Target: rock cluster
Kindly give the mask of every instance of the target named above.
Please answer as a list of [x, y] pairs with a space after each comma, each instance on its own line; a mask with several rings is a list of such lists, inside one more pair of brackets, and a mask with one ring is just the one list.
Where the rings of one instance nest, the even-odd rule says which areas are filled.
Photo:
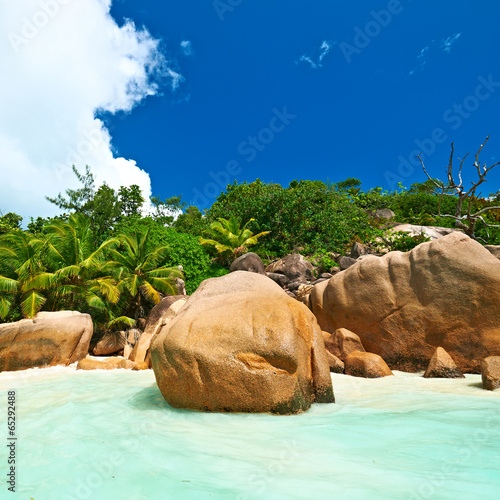
[[410, 252], [391, 252], [382, 257], [365, 256], [352, 267], [315, 286], [311, 294], [310, 306], [323, 330], [333, 332], [339, 328], [346, 328], [357, 333], [366, 349], [383, 357], [391, 368], [412, 371], [424, 370], [437, 347], [443, 347], [452, 357], [461, 372], [479, 373], [481, 360], [491, 355], [500, 355], [500, 261], [479, 243], [460, 233], [454, 232], [434, 241], [420, 244]]

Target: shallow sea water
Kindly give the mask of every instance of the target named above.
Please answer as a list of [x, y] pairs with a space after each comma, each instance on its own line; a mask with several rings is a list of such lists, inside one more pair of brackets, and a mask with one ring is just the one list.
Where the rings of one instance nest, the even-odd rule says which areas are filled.
[[[290, 416], [200, 413], [169, 408], [156, 385], [152, 371], [76, 371], [73, 366], [0, 374], [0, 397], [6, 414], [8, 389], [17, 389], [17, 491], [15, 495], [6, 490], [7, 448], [0, 455], [0, 498], [20, 498], [28, 500], [107, 499], [133, 500], [154, 499], [368, 499], [500, 499], [500, 391], [482, 391], [480, 375], [469, 375], [463, 380], [429, 380], [415, 374], [396, 372], [394, 377], [370, 380], [332, 374], [337, 404], [315, 405], [305, 414]], [[6, 416], [2, 434], [7, 438]]]

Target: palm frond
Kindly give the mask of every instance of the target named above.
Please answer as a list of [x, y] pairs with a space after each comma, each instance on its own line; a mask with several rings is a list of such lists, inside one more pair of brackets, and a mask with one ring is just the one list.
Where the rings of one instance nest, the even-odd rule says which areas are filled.
[[32, 290], [48, 289], [53, 285], [54, 281], [54, 273], [40, 273], [29, 278], [25, 281], [22, 284], [21, 290], [24, 292]]
[[24, 316], [28, 318], [33, 318], [39, 311], [45, 302], [46, 298], [33, 290], [29, 292], [21, 303], [21, 309]]
[[13, 301], [6, 298], [7, 297], [0, 296], [0, 318], [4, 320], [6, 319], [10, 311]]
[[146, 297], [154, 303], [154, 304], [158, 304], [160, 301], [160, 296], [158, 292], [152, 285], [152, 284], [146, 281], [140, 288], [141, 291], [144, 295]]
[[12, 279], [2, 276], [0, 276], [0, 292], [13, 293], [17, 292], [19, 286], [19, 282], [16, 280]]
[[112, 320], [108, 323], [108, 327], [111, 328], [117, 325], [118, 324], [122, 324], [127, 326], [132, 327], [135, 325], [135, 320], [129, 317], [125, 316], [121, 316]]
[[164, 278], [160, 278], [150, 277], [148, 280], [149, 284], [156, 290], [161, 292], [165, 294], [173, 295], [177, 295], [178, 293], [177, 289], [172, 280]]

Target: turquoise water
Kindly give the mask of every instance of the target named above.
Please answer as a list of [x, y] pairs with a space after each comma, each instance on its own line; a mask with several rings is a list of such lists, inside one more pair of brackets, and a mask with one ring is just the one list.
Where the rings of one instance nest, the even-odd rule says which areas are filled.
[[[70, 367], [0, 374], [0, 396], [3, 408], [7, 408], [7, 389], [17, 389], [18, 452], [16, 495], [6, 491], [5, 478], [1, 482], [0, 498], [18, 498], [40, 500], [77, 499], [238, 499], [495, 499], [500, 497], [500, 390], [493, 393], [481, 389], [480, 376], [469, 374], [465, 380], [428, 380], [413, 374], [396, 373], [395, 377], [373, 380], [358, 379], [332, 374], [337, 404], [315, 405], [305, 414], [290, 416], [200, 413], [171, 409], [162, 398], [151, 371], [78, 372]], [[0, 475], [6, 478], [8, 449], [0, 455]]]

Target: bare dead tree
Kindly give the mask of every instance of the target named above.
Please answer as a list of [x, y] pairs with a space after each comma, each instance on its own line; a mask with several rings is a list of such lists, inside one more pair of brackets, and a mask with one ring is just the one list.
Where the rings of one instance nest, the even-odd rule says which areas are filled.
[[[469, 153], [462, 158], [458, 169], [458, 184], [455, 180], [453, 170], [454, 143], [451, 144], [451, 153], [447, 169], [447, 184], [439, 180], [432, 178], [428, 173], [420, 154], [416, 156], [419, 160], [426, 175], [433, 185], [436, 192], [440, 193], [440, 197], [438, 207], [438, 217], [449, 217], [455, 219], [455, 226], [464, 230], [465, 233], [471, 237], [475, 238], [475, 231], [477, 222], [481, 222], [486, 229], [492, 227], [500, 227], [500, 225], [493, 225], [486, 222], [483, 216], [486, 212], [493, 210], [500, 210], [500, 206], [492, 206], [486, 207], [474, 213], [472, 211], [473, 203], [476, 198], [476, 192], [479, 186], [486, 181], [486, 176], [488, 172], [500, 163], [500, 161], [488, 167], [486, 164], [481, 165], [479, 161], [479, 156], [482, 150], [489, 138], [488, 136], [475, 155], [475, 160], [473, 164], [477, 171], [478, 177], [477, 182], [471, 182], [472, 185], [467, 191], [463, 185], [462, 172], [464, 162]], [[445, 195], [450, 196], [458, 196], [458, 201], [454, 215], [448, 214], [441, 214], [441, 201]], [[464, 201], [468, 205], [464, 210]]]

